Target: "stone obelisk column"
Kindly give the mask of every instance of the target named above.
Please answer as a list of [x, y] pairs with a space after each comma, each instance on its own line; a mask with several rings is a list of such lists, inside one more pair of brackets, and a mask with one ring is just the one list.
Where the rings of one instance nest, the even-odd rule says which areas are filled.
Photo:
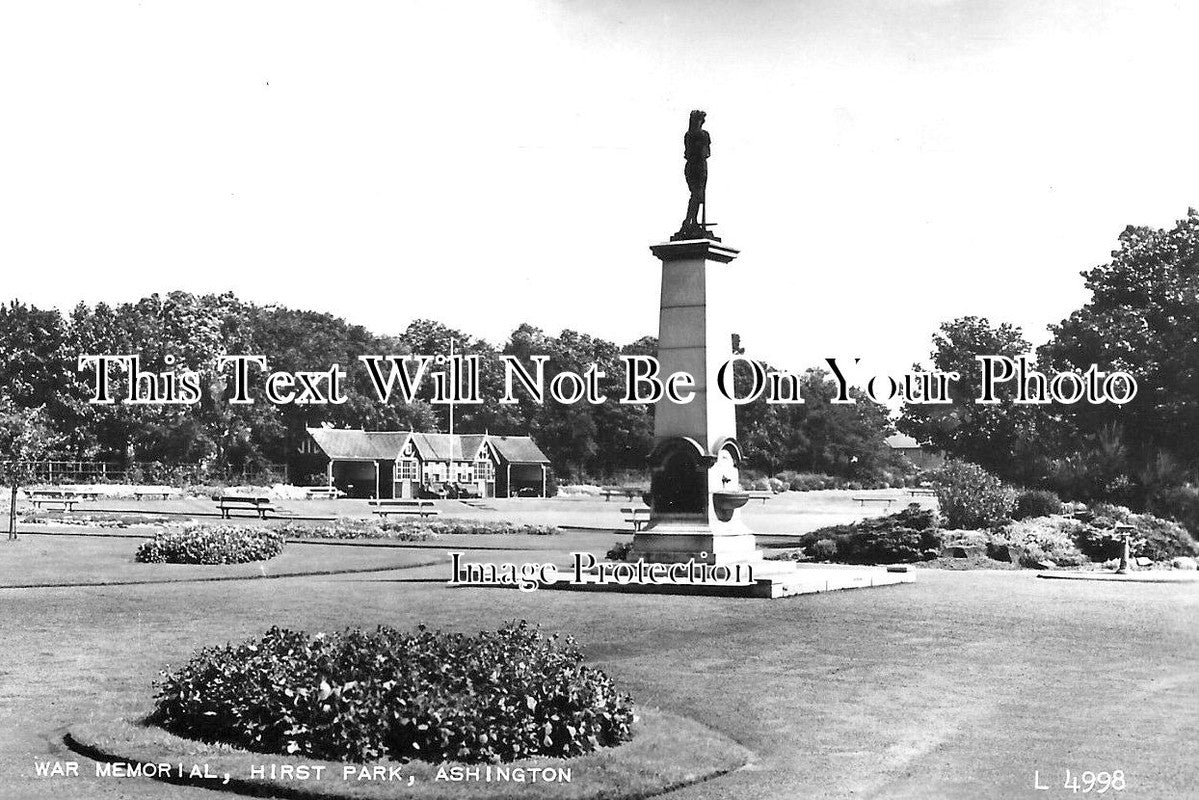
[[739, 510], [749, 496], [740, 490], [738, 470], [742, 458], [737, 438], [735, 404], [718, 389], [718, 376], [726, 368], [724, 385], [731, 388], [732, 337], [730, 284], [733, 278], [731, 264], [739, 251], [720, 242], [706, 222], [706, 182], [711, 140], [704, 128], [705, 112], [692, 110], [684, 140], [685, 176], [690, 193], [686, 217], [679, 231], [667, 242], [650, 247], [662, 264], [658, 359], [662, 378], [683, 371], [693, 378], [694, 397], [687, 403], [676, 403], [665, 397], [655, 405], [655, 444], [651, 456], [650, 523], [634, 537], [633, 556], [653, 562], [688, 562], [724, 565], [761, 560], [752, 535], [739, 518]]
[[[748, 498], [740, 489], [738, 469], [742, 457], [736, 436], [735, 404], [717, 389], [718, 374], [733, 355], [728, 286], [734, 276], [730, 264], [739, 252], [711, 238], [672, 241], [653, 246], [650, 251], [662, 261], [662, 274], [658, 356], [662, 378], [683, 370], [694, 378], [694, 398], [683, 405], [664, 398], [655, 405], [655, 445], [651, 458], [651, 520], [644, 530], [634, 535], [633, 557], [653, 562], [684, 562], [693, 559], [698, 563], [729, 564], [761, 560], [752, 535], [739, 517], [739, 508]], [[733, 369], [729, 365], [724, 385], [731, 387]]]

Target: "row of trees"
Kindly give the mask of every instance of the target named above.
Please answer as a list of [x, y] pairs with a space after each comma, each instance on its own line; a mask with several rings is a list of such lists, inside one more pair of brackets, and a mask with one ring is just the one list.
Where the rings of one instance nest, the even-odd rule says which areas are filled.
[[[951, 406], [906, 406], [897, 427], [951, 455], [980, 464], [1003, 478], [1023, 485], [1051, 488], [1067, 498], [1110, 499], [1148, 506], [1174, 490], [1194, 483], [1199, 463], [1199, 214], [1193, 209], [1170, 230], [1128, 226], [1109, 262], [1082, 273], [1092, 298], [1051, 330], [1052, 339], [1034, 352], [1019, 328], [970, 316], [945, 323], [934, 337], [931, 362], [939, 370], [957, 370], [963, 376]], [[1103, 371], [1124, 370], [1137, 377], [1139, 394], [1126, 405], [1078, 403], [1071, 405], [1040, 406], [1012, 404], [982, 405], [974, 403], [980, 371], [977, 354], [1035, 357], [1037, 368], [1046, 373], [1068, 370], [1084, 371], [1094, 363]], [[1015, 388], [1009, 385], [1004, 389], [1009, 399]]]
[[[451, 339], [457, 352], [481, 355], [484, 398], [502, 394], [500, 355], [549, 355], [548, 375], [596, 364], [609, 375], [601, 388], [611, 396], [620, 394], [621, 354], [654, 354], [657, 342], [649, 336], [623, 346], [567, 329], [554, 336], [526, 323], [498, 347], [433, 321], [417, 320], [399, 335], [379, 335], [328, 314], [247, 303], [230, 294], [198, 295], [176, 292], [119, 305], [80, 305], [67, 314], [13, 302], [0, 308], [0, 443], [11, 454], [10, 443], [66, 458], [201, 464], [238, 469], [289, 461], [308, 426], [323, 424], [384, 430], [444, 431], [448, 412], [429, 403], [430, 387], [415, 403], [379, 403], [363, 369], [351, 369], [345, 405], [313, 406], [229, 403], [229, 377], [215, 369], [220, 355], [266, 353], [272, 370], [307, 370], [334, 364], [355, 365], [362, 354], [449, 353]], [[1067, 497], [1120, 499], [1142, 504], [1171, 487], [1186, 486], [1199, 466], [1199, 213], [1192, 210], [1170, 230], [1127, 227], [1110, 261], [1082, 274], [1092, 299], [1051, 330], [1052, 339], [1034, 353], [1019, 328], [970, 316], [945, 323], [933, 338], [932, 366], [961, 373], [951, 405], [907, 405], [897, 426], [934, 448], [981, 465], [1016, 484], [1051, 487]], [[803, 405], [769, 405], [762, 401], [738, 407], [740, 435], [750, 466], [772, 474], [782, 470], [821, 472], [853, 478], [874, 478], [896, 466], [883, 438], [893, 430], [885, 409], [859, 395], [857, 405], [832, 404], [834, 385], [827, 374], [814, 370], [803, 375]], [[652, 406], [535, 403], [525, 400], [515, 405], [458, 405], [457, 430], [534, 435], [561, 476], [599, 478], [641, 468], [652, 443]], [[1042, 371], [1126, 370], [1138, 378], [1140, 393], [1129, 405], [976, 405], [979, 354], [1035, 357]], [[90, 405], [90, 373], [77, 370], [78, 355], [140, 353], [143, 369], [156, 372], [189, 368], [203, 375], [200, 403], [189, 406]], [[31, 443], [22, 430], [43, 431]]]
[[[46, 431], [44, 453], [63, 458], [127, 462], [200, 463], [218, 470], [244, 470], [291, 460], [309, 427], [324, 424], [380, 430], [445, 431], [449, 410], [431, 403], [432, 385], [427, 380], [416, 401], [381, 403], [357, 357], [370, 354], [444, 354], [454, 352], [480, 355], [483, 404], [455, 406], [456, 431], [533, 435], [562, 477], [598, 479], [643, 468], [652, 443], [652, 407], [616, 403], [538, 404], [524, 397], [514, 406], [494, 402], [504, 392], [500, 355], [513, 355], [530, 365], [532, 355], [548, 355], [547, 381], [561, 370], [581, 372], [593, 364], [608, 374], [600, 387], [611, 397], [622, 395], [622, 355], [654, 355], [657, 341], [649, 336], [623, 346], [568, 329], [555, 336], [525, 323], [499, 347], [431, 320], [417, 320], [398, 336], [379, 335], [328, 314], [247, 303], [230, 294], [202, 295], [175, 292], [119, 305], [79, 305], [68, 314], [12, 302], [0, 310], [0, 414], [15, 430], [24, 425], [22, 414], [35, 409]], [[872, 476], [895, 463], [883, 440], [892, 430], [884, 408], [866, 401], [854, 407], [828, 403], [834, 387], [826, 374], [812, 370], [803, 377], [805, 406], [769, 406], [762, 402], [740, 407], [741, 432], [751, 466], [766, 470], [816, 471], [849, 477]], [[231, 354], [266, 354], [270, 370], [317, 370], [338, 363], [350, 373], [343, 405], [276, 405], [265, 401], [254, 381], [255, 404], [231, 403], [231, 369], [218, 370], [218, 358]], [[186, 368], [201, 374], [200, 402], [190, 405], [89, 404], [94, 371], [77, 369], [79, 355], [139, 354], [143, 372], [180, 372]], [[111, 389], [118, 398], [127, 394], [127, 381], [121, 377]]]

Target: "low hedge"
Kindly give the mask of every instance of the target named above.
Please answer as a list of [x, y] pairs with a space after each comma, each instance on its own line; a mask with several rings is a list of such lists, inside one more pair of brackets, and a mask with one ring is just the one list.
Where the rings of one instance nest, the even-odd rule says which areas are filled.
[[404, 541], [425, 541], [441, 535], [471, 535], [494, 534], [555, 535], [561, 532], [556, 526], [542, 525], [519, 525], [504, 521], [449, 519], [414, 519], [385, 522], [373, 519], [349, 518], [340, 518], [329, 524], [306, 525], [295, 522], [286, 522], [274, 528], [287, 538], [314, 539], [394, 539]]
[[135, 554], [135, 561], [148, 563], [202, 564], [206, 565], [233, 564], [267, 560], [279, 555], [284, 547], [284, 538], [280, 533], [264, 527], [225, 525], [185, 525], [167, 528], [140, 545]]
[[522, 621], [473, 636], [429, 630], [423, 626], [407, 634], [385, 626], [373, 631], [350, 629], [329, 635], [270, 628], [262, 638], [200, 650], [182, 668], [161, 673], [152, 721], [175, 734], [211, 742], [223, 742], [256, 752], [295, 755], [336, 761], [369, 762], [389, 757], [396, 760], [499, 762], [539, 756], [571, 757], [629, 740], [634, 717], [631, 698], [617, 691], [606, 674], [585, 664], [573, 638], [545, 637]]

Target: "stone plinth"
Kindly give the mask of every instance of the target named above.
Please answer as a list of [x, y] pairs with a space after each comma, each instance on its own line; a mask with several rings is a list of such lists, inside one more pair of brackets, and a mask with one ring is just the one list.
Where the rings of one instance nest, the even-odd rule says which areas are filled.
[[580, 583], [565, 579], [550, 583], [542, 583], [540, 588], [571, 591], [583, 591], [772, 599], [842, 590], [899, 585], [913, 583], [916, 577], [909, 571], [894, 571], [881, 567], [847, 567], [831, 565], [798, 565], [793, 562], [765, 561], [754, 567], [754, 580], [741, 583], [721, 583], [703, 582], [656, 584], [624, 583], [596, 580]]
[[[692, 376], [693, 399], [684, 405], [664, 398], [655, 407], [655, 447], [651, 457], [651, 517], [648, 525], [634, 536], [633, 558], [659, 563], [700, 562], [719, 565], [760, 561], [753, 535], [740, 519], [739, 510], [746, 497], [741, 492], [738, 469], [742, 456], [736, 437], [735, 404], [718, 390], [718, 374], [732, 356], [731, 287], [734, 276], [730, 265], [739, 251], [708, 238], [667, 242], [651, 247], [651, 251], [662, 263], [658, 361], [662, 380], [679, 371]], [[724, 382], [731, 387], [731, 370]]]

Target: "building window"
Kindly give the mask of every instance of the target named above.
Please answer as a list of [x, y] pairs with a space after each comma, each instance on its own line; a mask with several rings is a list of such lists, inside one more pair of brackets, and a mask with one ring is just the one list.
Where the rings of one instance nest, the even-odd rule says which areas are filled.
[[403, 480], [417, 480], [418, 476], [417, 469], [417, 463], [415, 459], [403, 459], [399, 462], [398, 475], [398, 479]]
[[469, 462], [464, 462], [459, 465], [458, 478], [458, 482], [469, 483], [474, 481], [473, 471]]
[[494, 481], [494, 464], [489, 460], [485, 458], [475, 462], [475, 473], [479, 481]]

